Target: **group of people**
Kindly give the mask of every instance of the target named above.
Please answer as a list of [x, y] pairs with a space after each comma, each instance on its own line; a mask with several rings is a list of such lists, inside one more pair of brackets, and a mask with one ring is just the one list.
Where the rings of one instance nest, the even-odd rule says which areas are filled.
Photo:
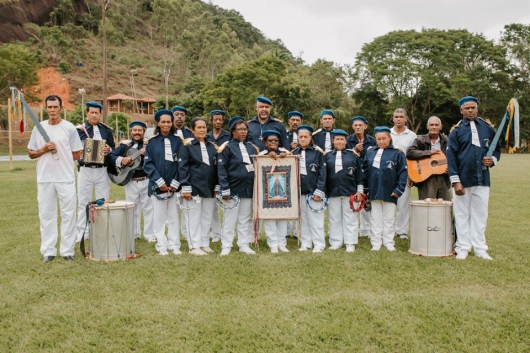
[[[109, 169], [118, 171], [141, 160], [125, 187], [126, 199], [136, 204], [135, 237], [141, 237], [140, 217], [143, 211], [143, 235], [148, 242], [156, 242], [155, 247], [159, 255], [181, 254], [181, 232], [192, 255], [204, 255], [213, 252], [209, 242], [221, 240], [221, 256], [230, 255], [236, 235], [238, 250], [243, 253], [256, 254], [250, 245], [253, 240], [252, 211], [255, 176], [253, 161], [258, 154], [276, 159], [295, 154], [299, 163], [301, 206], [301, 229], [296, 228], [297, 221], [267, 220], [262, 222], [271, 253], [288, 252], [286, 238], [291, 232], [300, 237], [300, 251], [323, 252], [326, 246], [323, 208], [328, 206], [329, 251], [344, 248], [346, 252], [354, 252], [359, 237], [370, 237], [373, 252], [384, 248], [395, 251], [395, 238], [408, 239], [410, 190], [413, 185], [407, 174], [407, 159], [416, 160], [444, 154], [448, 167], [446, 173], [432, 176], [417, 185], [420, 199], [428, 198], [450, 200], [453, 186], [457, 259], [465, 259], [473, 248], [476, 257], [489, 259], [485, 237], [490, 182], [489, 171], [500, 159], [499, 145], [490, 157], [485, 156], [496, 131], [478, 116], [478, 99], [468, 96], [458, 102], [463, 118], [447, 137], [441, 133], [442, 121], [435, 116], [428, 118], [426, 135], [418, 136], [407, 127], [408, 113], [400, 107], [392, 115], [393, 127], [375, 126], [373, 137], [367, 134], [368, 120], [360, 115], [351, 119], [353, 135], [335, 127], [336, 117], [332, 110], [323, 110], [320, 115], [321, 128], [317, 130], [303, 122], [305, 116], [299, 111], [288, 112], [289, 128], [271, 115], [272, 100], [261, 96], [256, 99], [256, 116], [249, 120], [234, 115], [228, 122], [228, 131], [223, 129], [226, 112], [214, 109], [208, 116], [213, 129], [208, 133], [208, 122], [202, 117], [193, 118], [185, 127], [187, 110], [181, 106], [157, 111], [154, 116], [156, 126], [153, 138], [145, 139], [146, 124], [134, 120], [130, 125], [131, 139], [122, 141], [116, 146], [110, 129], [99, 121], [104, 107], [96, 102], [87, 102], [87, 122], [76, 127], [60, 118], [61, 97], [53, 95], [45, 98], [45, 106], [49, 119], [41, 124], [52, 142], [46, 142], [37, 129], [33, 130], [28, 147], [30, 157], [39, 159], [37, 166], [38, 196], [43, 262], [53, 261], [57, 254], [57, 198], [61, 209], [61, 256], [66, 260], [73, 260], [75, 242], [89, 237], [85, 209], [94, 189], [97, 199], [109, 199], [110, 182], [105, 165], [78, 161], [77, 196], [77, 224], [74, 161], [81, 157], [83, 139], [105, 140], [103, 151]], [[225, 208], [222, 225], [219, 216], [220, 208]]]

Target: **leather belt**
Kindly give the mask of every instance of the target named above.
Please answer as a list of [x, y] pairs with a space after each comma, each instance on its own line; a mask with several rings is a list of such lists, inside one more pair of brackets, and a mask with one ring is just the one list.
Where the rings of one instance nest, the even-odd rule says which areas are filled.
[[131, 180], [138, 182], [143, 181], [148, 179], [148, 178], [146, 175], [145, 177], [137, 178], [132, 178]]
[[81, 167], [91, 168], [93, 169], [98, 168], [102, 168], [106, 166], [102, 165], [82, 165]]

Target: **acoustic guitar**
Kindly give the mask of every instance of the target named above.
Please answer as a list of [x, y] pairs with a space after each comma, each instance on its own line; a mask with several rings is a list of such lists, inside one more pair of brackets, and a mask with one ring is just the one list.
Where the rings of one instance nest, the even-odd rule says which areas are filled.
[[116, 184], [122, 186], [126, 185], [132, 178], [136, 169], [140, 166], [141, 162], [141, 152], [134, 148], [130, 148], [126, 153], [126, 157], [131, 158], [132, 162], [131, 164], [124, 166], [120, 168], [115, 168], [116, 172], [115, 173], [109, 172], [109, 179]]
[[440, 175], [446, 173], [447, 165], [447, 161], [446, 156], [442, 153], [438, 153], [430, 156], [430, 158], [426, 158], [415, 160], [407, 159], [408, 176], [413, 182], [418, 183], [424, 181], [432, 175]]

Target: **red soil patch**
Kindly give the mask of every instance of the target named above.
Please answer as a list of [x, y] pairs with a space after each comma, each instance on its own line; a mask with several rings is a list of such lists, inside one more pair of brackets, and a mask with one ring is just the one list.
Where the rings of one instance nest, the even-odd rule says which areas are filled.
[[[71, 86], [69, 80], [61, 75], [54, 67], [46, 67], [39, 70], [37, 74], [39, 78], [39, 84], [29, 88], [29, 91], [43, 101], [45, 97], [51, 94], [57, 95], [61, 97], [64, 106], [66, 110], [72, 110], [75, 108], [74, 104], [69, 101], [70, 97]], [[34, 103], [29, 105], [37, 107], [42, 103]]]

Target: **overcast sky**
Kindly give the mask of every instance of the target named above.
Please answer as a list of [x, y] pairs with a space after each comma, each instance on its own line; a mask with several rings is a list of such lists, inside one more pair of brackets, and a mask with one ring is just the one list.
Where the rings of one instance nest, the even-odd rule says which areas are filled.
[[301, 56], [309, 65], [320, 57], [341, 64], [353, 64], [357, 53], [361, 50], [364, 43], [369, 43], [375, 38], [394, 30], [430, 28], [445, 29], [466, 29], [472, 32], [480, 32], [490, 39], [497, 39], [505, 24], [516, 23], [530, 24], [530, 0], [343, 0], [212, 0], [212, 3], [226, 9], [233, 9], [242, 14], [245, 19], [259, 29], [270, 39], [281, 39], [294, 56]]

